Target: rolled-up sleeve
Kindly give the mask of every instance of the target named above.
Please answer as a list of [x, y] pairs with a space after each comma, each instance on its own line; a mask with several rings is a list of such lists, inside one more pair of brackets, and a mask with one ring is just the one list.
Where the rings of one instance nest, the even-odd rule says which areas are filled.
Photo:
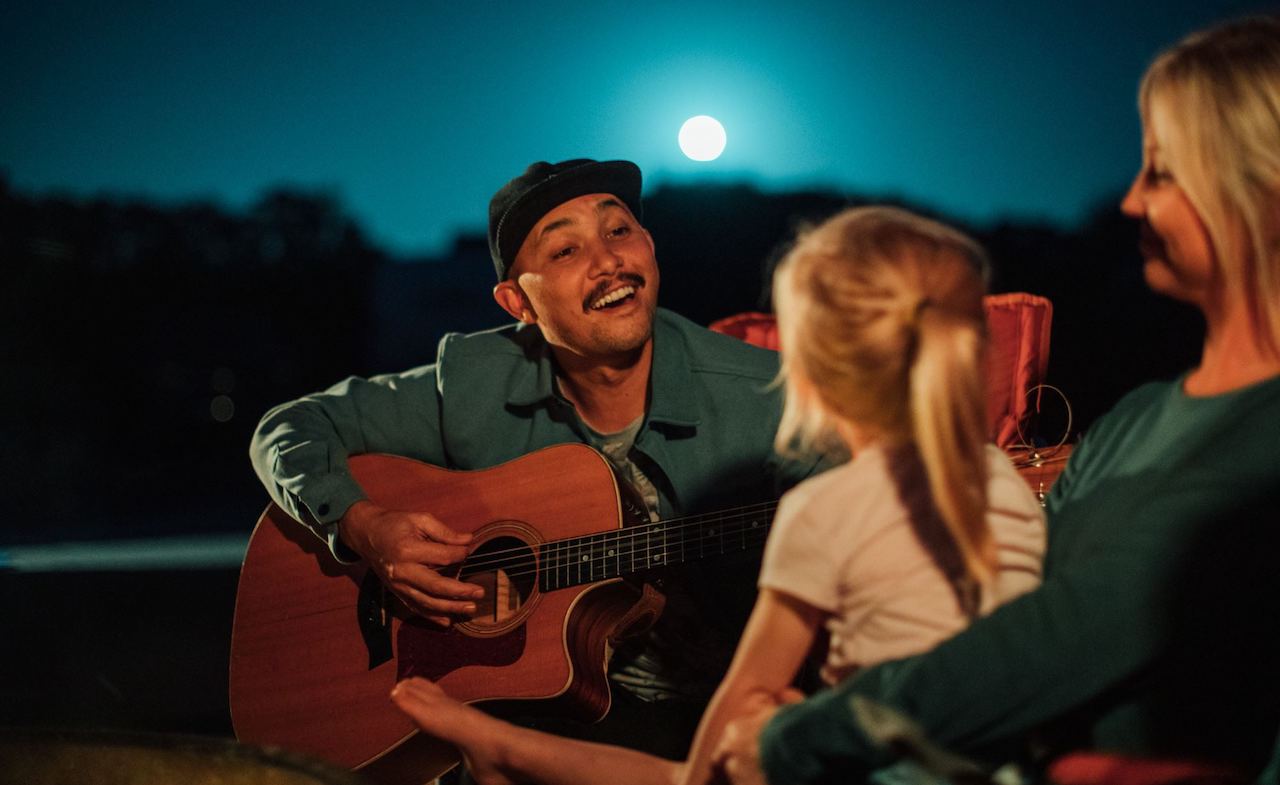
[[435, 364], [400, 373], [369, 378], [351, 377], [325, 390], [276, 407], [264, 415], [252, 438], [249, 451], [252, 466], [273, 500], [292, 516], [314, 530], [340, 558], [351, 557], [336, 550], [336, 523], [352, 505], [366, 496], [347, 468], [347, 456], [365, 453], [391, 453], [439, 465], [446, 463], [440, 428], [440, 401]]

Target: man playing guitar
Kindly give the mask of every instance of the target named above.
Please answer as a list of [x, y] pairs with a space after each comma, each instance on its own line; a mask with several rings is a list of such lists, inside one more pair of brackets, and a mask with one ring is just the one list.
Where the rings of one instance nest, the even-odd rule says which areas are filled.
[[[640, 223], [641, 174], [631, 162], [578, 160], [534, 164], [499, 190], [490, 202], [489, 244], [498, 279], [493, 298], [518, 323], [473, 335], [446, 335], [434, 363], [397, 374], [347, 380], [267, 412], [254, 435], [250, 451], [255, 470], [277, 504], [325, 539], [338, 562], [362, 561], [409, 610], [443, 627], [465, 620], [492, 601], [483, 587], [441, 573], [467, 556], [472, 535], [455, 531], [429, 512], [389, 509], [370, 501], [347, 467], [348, 455], [386, 452], [452, 470], [488, 469], [553, 444], [584, 443], [599, 450], [634, 490], [650, 521], [766, 501], [814, 470], [812, 464], [783, 461], [771, 448], [781, 410], [778, 392], [767, 388], [779, 370], [775, 354], [709, 331], [657, 306], [659, 275], [652, 236]], [[651, 631], [619, 646], [609, 666], [615, 697], [607, 719], [598, 725], [542, 725], [558, 733], [631, 746], [671, 758], [683, 756], [703, 707], [722, 676], [755, 594], [758, 553], [667, 574], [660, 579], [667, 607]], [[572, 494], [575, 489], [550, 483], [545, 493]]]

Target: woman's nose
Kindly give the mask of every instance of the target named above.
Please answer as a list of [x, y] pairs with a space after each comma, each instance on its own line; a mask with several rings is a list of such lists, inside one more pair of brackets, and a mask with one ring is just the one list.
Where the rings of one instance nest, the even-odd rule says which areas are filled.
[[1134, 179], [1120, 204], [1121, 212], [1132, 218], [1141, 218], [1145, 212], [1145, 207], [1142, 195], [1142, 174], [1140, 173]]

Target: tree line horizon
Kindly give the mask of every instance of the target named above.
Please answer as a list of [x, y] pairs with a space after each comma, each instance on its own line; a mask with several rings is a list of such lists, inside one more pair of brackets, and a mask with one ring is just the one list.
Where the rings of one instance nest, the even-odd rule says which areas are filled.
[[[0, 471], [15, 479], [17, 511], [0, 544], [185, 532], [249, 530], [266, 501], [245, 457], [249, 434], [266, 408], [354, 375], [394, 372], [430, 362], [443, 333], [495, 327], [509, 321], [491, 300], [494, 274], [484, 234], [462, 232], [440, 257], [402, 257], [377, 246], [335, 195], [278, 187], [240, 211], [206, 202], [160, 204], [134, 198], [35, 196], [17, 191], [0, 174], [0, 259], [4, 270], [0, 298], [0, 395], [7, 449], [0, 454]], [[1142, 280], [1136, 225], [1119, 213], [1117, 193], [1075, 228], [1008, 220], [976, 226], [901, 200], [888, 201], [961, 227], [986, 248], [993, 262], [991, 292], [1025, 291], [1048, 297], [1055, 304], [1048, 381], [1065, 392], [1073, 410], [1073, 438], [1126, 392], [1144, 381], [1171, 377], [1194, 363], [1201, 326], [1193, 310], [1150, 294]], [[643, 222], [655, 239], [662, 278], [660, 304], [703, 324], [740, 311], [769, 309], [767, 274], [799, 229], [849, 206], [886, 201], [824, 191], [766, 192], [747, 184], [661, 186], [645, 196]], [[1047, 400], [1042, 437], [1056, 441], [1066, 420]]]

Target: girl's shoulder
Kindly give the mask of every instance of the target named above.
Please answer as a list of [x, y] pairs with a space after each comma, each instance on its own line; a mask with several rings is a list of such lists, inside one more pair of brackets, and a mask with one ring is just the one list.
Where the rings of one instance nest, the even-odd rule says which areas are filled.
[[822, 515], [829, 512], [848, 513], [851, 505], [880, 491], [889, 480], [887, 458], [883, 450], [873, 447], [862, 451], [852, 459], [809, 478], [790, 489], [782, 498], [779, 504], [779, 515], [786, 513], [793, 515]]

